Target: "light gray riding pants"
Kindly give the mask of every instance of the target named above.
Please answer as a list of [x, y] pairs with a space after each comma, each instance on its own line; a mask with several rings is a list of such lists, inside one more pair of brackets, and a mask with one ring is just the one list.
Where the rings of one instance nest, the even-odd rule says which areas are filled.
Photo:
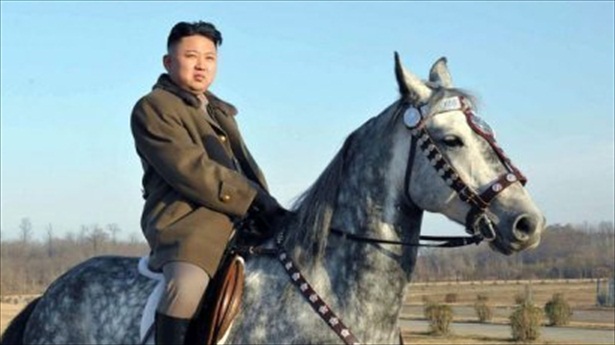
[[198, 266], [185, 262], [176, 261], [164, 265], [162, 269], [166, 283], [165, 290], [156, 310], [163, 314], [177, 318], [187, 319], [191, 319], [194, 315], [196, 311], [209, 282], [210, 278], [206, 272]]

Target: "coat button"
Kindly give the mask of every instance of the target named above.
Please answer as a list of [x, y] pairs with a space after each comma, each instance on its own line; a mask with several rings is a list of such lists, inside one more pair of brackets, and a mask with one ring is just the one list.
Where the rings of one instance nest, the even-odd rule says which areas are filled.
[[223, 135], [220, 135], [219, 138], [222, 142], [226, 142], [227, 141], [227, 137]]
[[226, 194], [222, 195], [221, 198], [222, 202], [226, 202], [230, 201], [231, 197], [230, 195]]

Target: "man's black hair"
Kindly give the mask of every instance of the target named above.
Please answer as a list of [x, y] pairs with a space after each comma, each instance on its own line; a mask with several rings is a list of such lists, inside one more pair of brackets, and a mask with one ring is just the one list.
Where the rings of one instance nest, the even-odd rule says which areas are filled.
[[167, 49], [169, 50], [184, 37], [196, 35], [201, 35], [211, 40], [215, 44], [216, 48], [222, 44], [222, 35], [213, 24], [203, 21], [193, 22], [194, 23], [183, 22], [179, 22], [172, 28], [167, 41]]

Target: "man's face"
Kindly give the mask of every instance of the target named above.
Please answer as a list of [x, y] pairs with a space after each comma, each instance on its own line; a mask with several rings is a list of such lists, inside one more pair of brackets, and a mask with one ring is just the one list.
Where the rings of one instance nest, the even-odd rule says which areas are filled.
[[201, 35], [194, 35], [182, 38], [171, 50], [163, 59], [163, 63], [172, 80], [182, 88], [195, 94], [199, 94], [205, 92], [212, 83], [216, 75], [217, 63], [217, 50], [213, 41]]

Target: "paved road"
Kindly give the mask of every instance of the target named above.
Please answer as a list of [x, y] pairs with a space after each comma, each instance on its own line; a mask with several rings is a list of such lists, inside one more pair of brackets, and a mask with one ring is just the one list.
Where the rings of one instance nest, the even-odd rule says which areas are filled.
[[[615, 344], [615, 331], [611, 330], [599, 330], [572, 328], [565, 327], [542, 327], [541, 332], [541, 339], [553, 342], [588, 344]], [[509, 325], [486, 324], [472, 323], [456, 323], [451, 324], [451, 331], [457, 335], [476, 335], [503, 338], [511, 338], [511, 329]], [[419, 320], [400, 320], [400, 326], [404, 329], [416, 332], [428, 332], [429, 325], [427, 321]]]

